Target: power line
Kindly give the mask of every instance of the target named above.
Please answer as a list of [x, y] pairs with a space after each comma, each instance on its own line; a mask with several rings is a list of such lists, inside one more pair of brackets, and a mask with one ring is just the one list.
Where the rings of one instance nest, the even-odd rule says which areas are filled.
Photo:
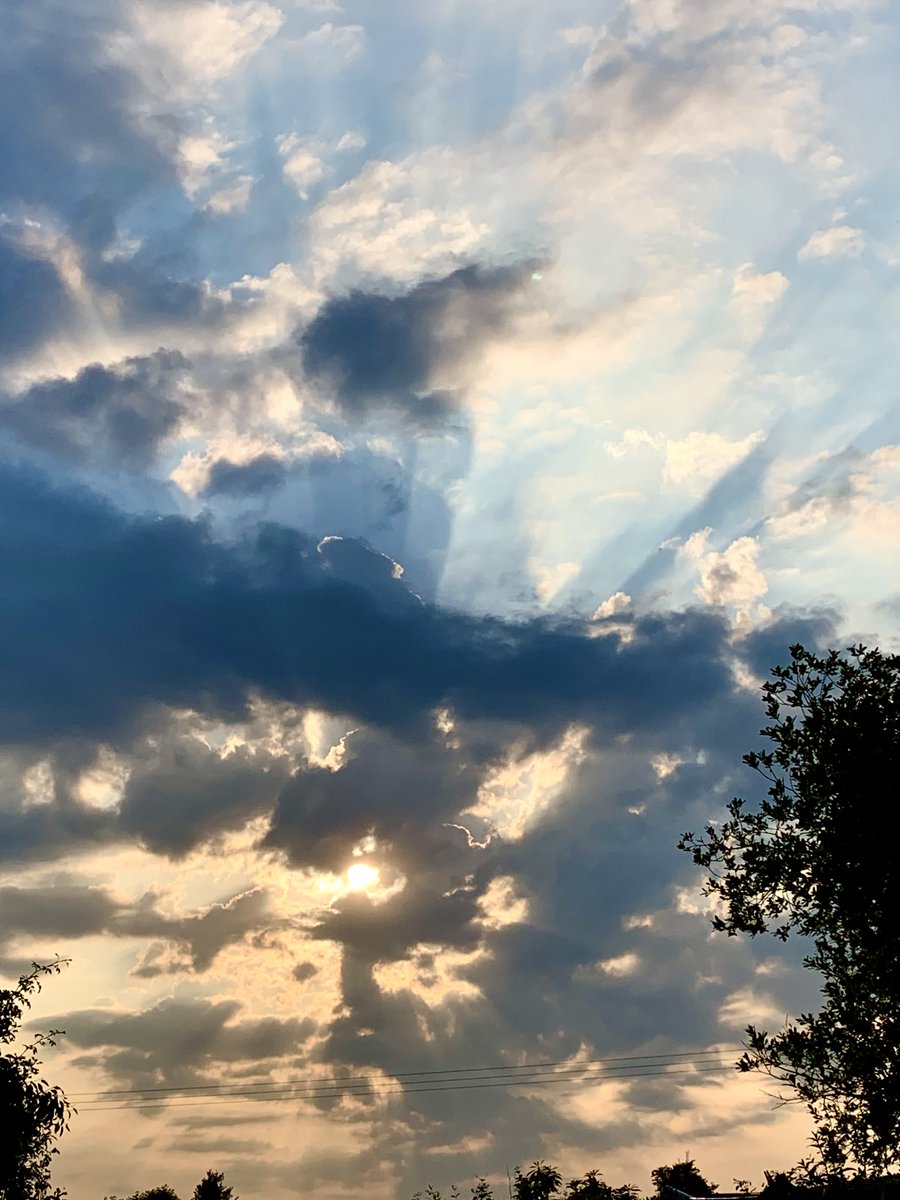
[[310, 1101], [351, 1097], [406, 1095], [503, 1087], [575, 1084], [582, 1086], [612, 1080], [717, 1072], [734, 1069], [732, 1063], [701, 1063], [684, 1064], [632, 1066], [582, 1072], [582, 1079], [572, 1078], [579, 1068], [571, 1068], [566, 1072], [557, 1071], [525, 1077], [508, 1077], [465, 1082], [442, 1080], [432, 1082], [425, 1080], [406, 1084], [398, 1080], [390, 1080], [388, 1086], [336, 1088], [311, 1088], [305, 1092], [298, 1092], [294, 1086], [282, 1085], [268, 1093], [239, 1091], [200, 1098], [190, 1097], [180, 1103], [177, 1096], [147, 1103], [130, 1104], [126, 1101], [109, 1105], [88, 1102], [79, 1109], [83, 1112], [101, 1112], [149, 1109], [166, 1109], [173, 1110], [190, 1107], [269, 1101]]
[[458, 1076], [462, 1078], [482, 1074], [540, 1071], [555, 1068], [578, 1070], [582, 1068], [618, 1064], [640, 1064], [664, 1066], [667, 1060], [673, 1064], [682, 1059], [695, 1059], [739, 1052], [737, 1048], [724, 1048], [623, 1056], [610, 1056], [573, 1062], [571, 1059], [517, 1064], [498, 1064], [476, 1067], [442, 1068], [413, 1071], [386, 1071], [381, 1075], [316, 1077], [311, 1075], [282, 1081], [262, 1080], [241, 1085], [232, 1083], [173, 1086], [151, 1086], [139, 1088], [67, 1093], [73, 1098], [84, 1097], [86, 1102], [115, 1097], [140, 1096], [169, 1093], [175, 1096], [196, 1091], [214, 1092], [239, 1086], [242, 1090], [252, 1088], [300, 1086], [304, 1085], [329, 1086], [381, 1083], [391, 1080], [412, 1082], [440, 1076]]
[[607, 1079], [634, 1079], [654, 1076], [719, 1072], [733, 1069], [732, 1064], [721, 1063], [659, 1070], [635, 1071], [608, 1071], [585, 1076], [579, 1080], [560, 1074], [530, 1078], [506, 1079], [444, 1085], [437, 1084], [424, 1087], [388, 1087], [360, 1090], [345, 1089], [331, 1090], [313, 1090], [305, 1093], [287, 1090], [274, 1094], [248, 1093], [234, 1093], [197, 1099], [190, 1098], [184, 1103], [161, 1101], [149, 1103], [84, 1106], [79, 1111], [100, 1112], [147, 1109], [177, 1109], [189, 1107], [270, 1101], [311, 1101], [319, 1099], [339, 1099], [343, 1097], [378, 1097], [398, 1094], [413, 1095], [443, 1091], [457, 1091], [487, 1088], [557, 1084], [588, 1084], [602, 1082]]

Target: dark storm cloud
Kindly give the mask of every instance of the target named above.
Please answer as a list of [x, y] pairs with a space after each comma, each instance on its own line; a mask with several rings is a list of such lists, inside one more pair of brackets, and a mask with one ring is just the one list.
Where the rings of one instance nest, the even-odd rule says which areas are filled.
[[202, 1154], [216, 1157], [217, 1162], [220, 1155], [239, 1155], [243, 1157], [261, 1155], [271, 1156], [273, 1149], [271, 1143], [259, 1139], [199, 1136], [194, 1132], [174, 1139], [168, 1143], [167, 1150], [175, 1152], [181, 1151], [195, 1155]]
[[264, 454], [244, 464], [236, 464], [224, 459], [214, 463], [203, 491], [204, 497], [216, 497], [243, 498], [272, 490], [280, 486], [286, 479], [287, 469], [283, 461], [272, 455]]
[[307, 1018], [235, 1020], [242, 1007], [237, 1001], [212, 1002], [204, 999], [166, 999], [147, 1011], [118, 1013], [104, 1010], [86, 1010], [68, 1013], [60, 1018], [65, 1024], [68, 1043], [88, 1052], [75, 1059], [76, 1064], [100, 1067], [111, 1075], [137, 1087], [153, 1085], [187, 1085], [216, 1072], [222, 1063], [268, 1062], [299, 1051], [316, 1030], [315, 1022]]
[[60, 854], [109, 843], [115, 838], [116, 820], [114, 813], [63, 798], [55, 798], [51, 803], [36, 805], [26, 803], [19, 797], [4, 797], [0, 809], [0, 860], [20, 862], [53, 858]]
[[[215, 903], [199, 914], [175, 918], [164, 916], [156, 906], [158, 897], [151, 892], [135, 903], [121, 903], [102, 888], [56, 883], [48, 886], [23, 888], [12, 886], [0, 887], [0, 945], [20, 936], [79, 938], [100, 933], [122, 938], [163, 939], [145, 956], [135, 975], [150, 978], [170, 970], [205, 972], [223, 948], [244, 939], [248, 934], [277, 927], [281, 923], [270, 914], [266, 892], [259, 890], [244, 892], [223, 903]], [[172, 967], [162, 952], [169, 944], [186, 956]]]
[[753, 629], [742, 642], [742, 657], [759, 678], [768, 678], [773, 667], [789, 662], [789, 646], [799, 643], [814, 651], [825, 652], [829, 646], [833, 646], [838, 635], [839, 615], [833, 608], [822, 607], [810, 612], [783, 605], [776, 609], [771, 620]]
[[300, 336], [304, 368], [309, 375], [329, 380], [335, 388], [338, 401], [347, 414], [364, 415], [380, 409], [393, 409], [420, 425], [433, 425], [446, 419], [456, 406], [455, 396], [434, 387], [435, 374], [447, 368], [462, 380], [465, 364], [471, 364], [487, 341], [505, 333], [534, 264], [524, 264], [511, 267], [466, 266], [440, 279], [423, 281], [407, 292], [392, 296], [359, 291], [328, 301]]
[[423, 881], [415, 881], [396, 896], [377, 904], [364, 895], [352, 895], [332, 907], [315, 928], [313, 936], [338, 943], [363, 961], [395, 961], [405, 958], [413, 947], [425, 943], [449, 949], [475, 951], [481, 940], [481, 932], [475, 923], [480, 916], [478, 891], [472, 886], [458, 886], [445, 893]]
[[240, 748], [223, 757], [198, 738], [185, 739], [160, 737], [153, 740], [151, 751], [142, 746], [133, 754], [131, 771], [120, 806], [117, 831], [120, 836], [137, 838], [145, 847], [158, 854], [179, 857], [214, 834], [243, 825], [251, 817], [272, 807], [289, 771], [285, 759]]
[[158, 146], [174, 133], [170, 124], [139, 105], [140, 87], [137, 77], [112, 61], [107, 41], [121, 29], [121, 8], [95, 0], [52, 0], [36, 5], [18, 0], [0, 10], [0, 85], [8, 101], [0, 115], [0, 190], [7, 199], [51, 207], [66, 219], [83, 244], [100, 249], [114, 237], [116, 211], [154, 178], [171, 171]]
[[518, 623], [448, 611], [413, 599], [400, 578], [383, 579], [379, 595], [335, 572], [310, 538], [269, 525], [238, 546], [218, 543], [204, 524], [180, 518], [131, 519], [88, 493], [52, 491], [32, 472], [0, 469], [0, 734], [5, 741], [45, 740], [68, 736], [120, 739], [146, 707], [154, 702], [195, 708], [225, 717], [241, 716], [253, 691], [386, 726], [412, 730], [436, 705], [449, 705], [466, 719], [508, 719], [550, 734], [574, 719], [598, 725], [606, 736], [646, 724], [676, 706], [708, 705], [732, 687], [724, 658], [726, 627], [715, 614], [688, 612], [635, 618], [628, 642], [615, 635], [595, 636], [582, 624], [537, 619]]
[[58, 885], [48, 889], [9, 886], [0, 888], [0, 924], [5, 936], [20, 933], [78, 938], [108, 929], [120, 907], [103, 889], [68, 885]]
[[[471, 464], [471, 434], [459, 419], [451, 429], [441, 429], [439, 464], [423, 448], [420, 434], [411, 430], [405, 436], [392, 429], [391, 448], [377, 448], [366, 438], [343, 446], [340, 454], [321, 453], [295, 460], [286, 471], [282, 486], [265, 494], [266, 512], [272, 520], [368, 542], [402, 565], [413, 592], [433, 598], [441, 578], [454, 521], [447, 499], [455, 484], [467, 474]], [[332, 418], [325, 418], [324, 429], [341, 441], [346, 441], [346, 430]], [[421, 470], [424, 453], [428, 467]]]
[[[426, 730], [413, 741], [364, 730], [345, 737], [342, 767], [338, 771], [312, 766], [299, 770], [279, 793], [266, 843], [284, 850], [294, 864], [341, 871], [355, 843], [371, 832], [380, 842], [393, 845], [392, 861], [404, 872], [415, 867], [415, 846], [435, 854], [439, 848], [426, 840], [426, 827], [454, 815], [474, 799], [483, 771], [464, 754], [458, 753]], [[430, 870], [438, 869], [438, 861], [431, 861]]]
[[109, 368], [94, 363], [84, 368], [72, 379], [59, 378], [37, 383], [0, 409], [0, 430], [7, 430], [25, 445], [80, 463], [103, 463], [135, 469], [147, 466], [154, 458], [159, 443], [173, 433], [185, 409], [174, 388], [188, 364], [179, 352], [160, 350], [151, 356], [130, 358]]
[[299, 982], [305, 982], [316, 975], [319, 969], [311, 962], [305, 961], [295, 965], [292, 970], [291, 974], [293, 979]]
[[[266, 892], [259, 888], [238, 895], [224, 903], [215, 903], [199, 915], [176, 918], [161, 917], [150, 903], [133, 911], [125, 910], [112, 931], [128, 936], [160, 937], [183, 948], [189, 956], [191, 970], [202, 973], [210, 967], [220, 951], [227, 946], [241, 941], [249, 934], [278, 927], [282, 923], [270, 914]], [[150, 977], [164, 973], [154, 956], [148, 956], [135, 971], [137, 976]], [[183, 964], [178, 964], [177, 970], [184, 970]]]
[[143, 329], [148, 323], [182, 328], [186, 323], [199, 326], [214, 325], [226, 312], [226, 302], [212, 293], [203, 280], [192, 278], [193, 256], [189, 241], [179, 245], [176, 238], [170, 244], [155, 246], [152, 242], [130, 259], [109, 261], [95, 256], [91, 262], [91, 276], [99, 286], [115, 293], [120, 305], [120, 313], [124, 324]]
[[55, 268], [45, 260], [21, 247], [0, 232], [0, 358], [14, 357], [31, 349], [59, 324], [65, 312], [66, 302], [65, 290]]
[[[128, 7], [108, 0], [48, 0], [37, 5], [17, 1], [0, 9], [0, 93], [10, 98], [0, 111], [0, 193], [5, 211], [15, 214], [37, 212], [43, 225], [55, 232], [64, 231], [76, 246], [84, 278], [116, 300], [119, 318], [125, 325], [208, 323], [220, 319], [225, 306], [205, 284], [197, 262], [195, 212], [180, 186], [175, 165], [179, 139], [188, 122], [152, 54], [137, 60]], [[32, 344], [54, 304], [53, 276], [38, 279], [32, 270], [30, 280], [20, 279], [15, 287], [23, 308], [9, 317], [11, 341], [4, 337], [5, 352]], [[115, 253], [120, 236], [140, 245], [131, 258]], [[16, 279], [17, 269], [0, 258], [0, 275]], [[0, 297], [0, 311], [7, 311], [5, 291]]]

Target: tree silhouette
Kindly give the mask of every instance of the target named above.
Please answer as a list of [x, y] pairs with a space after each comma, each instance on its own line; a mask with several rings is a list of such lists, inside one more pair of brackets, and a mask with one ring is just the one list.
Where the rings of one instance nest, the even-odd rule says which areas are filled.
[[605, 1182], [599, 1172], [593, 1169], [586, 1172], [583, 1177], [570, 1180], [567, 1185], [563, 1200], [637, 1200], [639, 1193], [637, 1188], [628, 1184], [615, 1188]]
[[704, 890], [722, 905], [712, 925], [728, 934], [770, 932], [784, 940], [793, 932], [811, 940], [812, 950], [803, 963], [821, 974], [823, 1003], [818, 1014], [805, 1013], [774, 1036], [750, 1026], [741, 1070], [761, 1069], [788, 1087], [809, 1109], [816, 1128], [812, 1144], [829, 1175], [880, 1174], [900, 1162], [900, 970], [896, 949], [900, 935], [900, 858], [882, 819], [900, 773], [900, 658], [860, 646], [819, 657], [795, 644], [789, 666], [775, 668], [763, 689], [769, 725], [760, 732], [774, 744], [772, 750], [744, 755], [744, 761], [768, 781], [767, 797], [752, 809], [736, 798], [728, 806], [729, 821], [708, 825], [701, 839], [685, 833], [679, 845], [710, 873]]
[[684, 1161], [680, 1161], [668, 1166], [661, 1166], [651, 1171], [651, 1178], [655, 1186], [657, 1196], [663, 1195], [666, 1187], [672, 1187], [691, 1196], [706, 1197], [714, 1193], [717, 1185], [709, 1182], [698, 1172], [694, 1160], [686, 1157]]
[[[59, 1087], [49, 1085], [40, 1075], [40, 1051], [53, 1045], [61, 1030], [51, 1030], [46, 1033], [38, 1033], [18, 1051], [11, 1050], [0, 1055], [0, 1200], [38, 1200], [47, 1196], [60, 1197], [60, 1190], [50, 1191], [51, 1156], [59, 1152], [53, 1144], [68, 1127], [69, 1114], [74, 1111]], [[35, 964], [30, 972], [20, 977], [16, 988], [0, 990], [0, 1045], [11, 1045], [16, 1041], [23, 1013], [31, 1004], [31, 996], [40, 991], [42, 977], [59, 972], [66, 959], [45, 965]]]
[[239, 1200], [233, 1193], [233, 1188], [224, 1184], [224, 1173], [209, 1169], [204, 1177], [195, 1187], [192, 1200]]
[[180, 1200], [176, 1192], [168, 1184], [163, 1184], [141, 1191], [137, 1191], [126, 1198], [119, 1197], [114, 1194], [105, 1196], [103, 1200]]
[[559, 1192], [562, 1182], [562, 1177], [558, 1169], [538, 1159], [524, 1175], [516, 1168], [513, 1193], [516, 1200], [547, 1200]]

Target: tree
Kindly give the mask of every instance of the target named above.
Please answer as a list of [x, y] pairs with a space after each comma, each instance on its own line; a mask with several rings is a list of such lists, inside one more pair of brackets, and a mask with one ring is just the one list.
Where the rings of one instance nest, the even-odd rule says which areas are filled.
[[639, 1193], [637, 1188], [628, 1184], [615, 1188], [605, 1182], [597, 1171], [592, 1169], [587, 1171], [583, 1177], [569, 1180], [563, 1200], [637, 1200]]
[[558, 1193], [562, 1183], [562, 1176], [557, 1169], [541, 1160], [536, 1160], [524, 1176], [517, 1167], [515, 1174], [514, 1193], [515, 1200], [547, 1200]]
[[480, 1177], [476, 1180], [476, 1184], [471, 1189], [472, 1200], [493, 1200], [493, 1191], [485, 1177]]
[[195, 1187], [192, 1200], [239, 1200], [233, 1196], [233, 1188], [224, 1184], [224, 1173], [209, 1169], [205, 1176]]
[[900, 927], [900, 858], [882, 820], [900, 776], [900, 658], [861, 646], [819, 657], [795, 644], [789, 665], [775, 668], [763, 691], [769, 724], [760, 731], [774, 746], [743, 757], [768, 783], [767, 797], [751, 808], [736, 798], [728, 806], [729, 819], [720, 825], [708, 825], [701, 839], [686, 833], [678, 845], [710, 872], [704, 891], [720, 904], [712, 925], [729, 935], [771, 932], [782, 940], [795, 933], [809, 940], [812, 948], [803, 965], [821, 974], [822, 1006], [817, 1013], [804, 1013], [775, 1035], [749, 1026], [740, 1070], [761, 1070], [788, 1087], [809, 1108], [815, 1125], [813, 1148], [830, 1176], [879, 1174], [900, 1162], [900, 973], [896, 952]]
[[670, 1187], [694, 1197], [708, 1197], [714, 1193], [717, 1185], [709, 1182], [700, 1174], [693, 1160], [686, 1157], [684, 1161], [679, 1161], [672, 1165], [658, 1167], [651, 1172], [651, 1179], [655, 1186], [657, 1196], [662, 1196], [666, 1188]]
[[[40, 1075], [40, 1051], [53, 1046], [61, 1030], [51, 1030], [46, 1033], [38, 1033], [18, 1051], [10, 1050], [0, 1056], [0, 1200], [39, 1200], [49, 1194], [57, 1198], [64, 1194], [58, 1189], [50, 1193], [51, 1156], [59, 1152], [53, 1144], [68, 1127], [69, 1116], [74, 1111], [59, 1087], [49, 1085]], [[34, 964], [30, 972], [20, 977], [16, 988], [0, 990], [0, 1044], [8, 1046], [16, 1042], [24, 1010], [31, 1007], [31, 996], [40, 991], [42, 977], [60, 972], [64, 959], [45, 965]]]

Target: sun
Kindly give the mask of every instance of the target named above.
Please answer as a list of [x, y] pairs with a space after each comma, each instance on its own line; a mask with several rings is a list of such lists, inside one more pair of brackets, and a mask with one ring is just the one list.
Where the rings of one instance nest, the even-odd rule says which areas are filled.
[[379, 877], [378, 869], [367, 864], [360, 862], [352, 865], [347, 869], [346, 874], [347, 887], [352, 891], [364, 891], [378, 883]]

